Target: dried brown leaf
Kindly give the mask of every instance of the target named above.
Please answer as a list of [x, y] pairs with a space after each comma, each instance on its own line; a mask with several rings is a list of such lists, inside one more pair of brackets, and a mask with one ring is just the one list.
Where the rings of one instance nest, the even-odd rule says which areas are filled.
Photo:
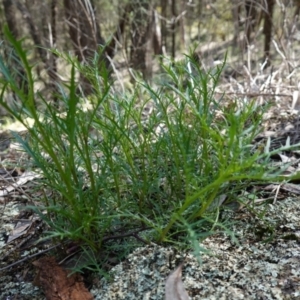
[[168, 277], [166, 281], [165, 288], [165, 299], [168, 300], [188, 300], [189, 298], [188, 294], [183, 285], [182, 279], [182, 271], [183, 263], [176, 268]]
[[70, 275], [68, 271], [67, 271], [57, 264], [53, 257], [44, 257], [32, 263], [37, 269], [37, 275], [35, 279], [35, 284], [41, 287], [45, 294], [47, 300], [92, 300], [94, 299], [92, 295], [86, 288], [83, 282], [83, 278], [77, 273]]

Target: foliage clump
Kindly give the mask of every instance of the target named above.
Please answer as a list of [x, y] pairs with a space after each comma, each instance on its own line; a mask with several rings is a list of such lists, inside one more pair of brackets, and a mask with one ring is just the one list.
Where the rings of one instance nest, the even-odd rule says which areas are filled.
[[[20, 43], [10, 38], [26, 70], [28, 87], [27, 94], [16, 85], [5, 64], [1, 60], [2, 90], [1, 105], [26, 126], [30, 139], [18, 138], [24, 149], [31, 157], [33, 169], [43, 175], [43, 184], [55, 192], [41, 199], [35, 209], [50, 227], [49, 235], [54, 238], [75, 241], [78, 245], [95, 253], [107, 245], [107, 241], [117, 236], [121, 238], [129, 234], [145, 242], [169, 243], [184, 246], [192, 245], [195, 249], [199, 250], [199, 240], [205, 237], [214, 229], [223, 228], [218, 219], [220, 209], [227, 203], [235, 198], [250, 180], [269, 180], [260, 152], [255, 152], [252, 142], [258, 132], [263, 111], [253, 103], [224, 105], [223, 99], [216, 100], [214, 94], [223, 66], [204, 72], [189, 55], [179, 64], [173, 63], [162, 66], [167, 80], [152, 86], [141, 80], [136, 83], [134, 90], [119, 94], [114, 91], [108, 77], [98, 71], [96, 57], [94, 66], [84, 69], [73, 59], [65, 57], [72, 66], [70, 83], [60, 88], [59, 107], [50, 103], [36, 92], [32, 71]], [[93, 86], [93, 96], [86, 100], [77, 92], [76, 72], [83, 72]], [[3, 96], [6, 90], [14, 91], [20, 102], [17, 109], [12, 109], [5, 103]], [[23, 120], [29, 117], [34, 120], [34, 126], [29, 126]], [[36, 109], [36, 103], [43, 103], [44, 110]], [[145, 231], [140, 237], [137, 232]], [[89, 101], [89, 109], [84, 105]]]

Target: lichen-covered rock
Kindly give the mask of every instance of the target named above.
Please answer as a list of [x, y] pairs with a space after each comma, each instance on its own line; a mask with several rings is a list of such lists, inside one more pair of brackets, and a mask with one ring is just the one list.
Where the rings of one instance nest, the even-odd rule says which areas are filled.
[[159, 247], [155, 245], [138, 249], [128, 256], [126, 260], [111, 270], [109, 279], [101, 278], [91, 291], [97, 300], [104, 299], [118, 300], [145, 299], [162, 300], [165, 296], [165, 279], [183, 258], [184, 264], [182, 279], [185, 287], [191, 299], [212, 299], [300, 299], [300, 249], [299, 245], [300, 239], [300, 198], [279, 201], [274, 205], [269, 205], [269, 210], [264, 217], [265, 221], [275, 226], [274, 239], [268, 243], [264, 243], [255, 234], [255, 230], [260, 226], [262, 222], [243, 211], [235, 217], [234, 231], [238, 238], [239, 245], [234, 244], [230, 238], [221, 234], [207, 238], [201, 245], [211, 253], [201, 255], [202, 264], [198, 263], [197, 259], [190, 253], [178, 253], [175, 249]]

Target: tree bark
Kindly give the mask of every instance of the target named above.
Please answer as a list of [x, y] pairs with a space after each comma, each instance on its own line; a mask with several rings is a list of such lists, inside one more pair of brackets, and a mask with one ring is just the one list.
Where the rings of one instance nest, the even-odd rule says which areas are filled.
[[133, 13], [133, 17], [131, 27], [131, 39], [132, 43], [131, 52], [131, 65], [134, 69], [142, 72], [144, 79], [150, 79], [152, 75], [152, 60], [149, 49], [152, 39], [152, 35], [153, 33], [151, 29], [153, 20], [152, 16], [151, 1], [149, 0], [133, 0], [132, 3]]
[[13, 2], [13, 0], [3, 0], [3, 4], [5, 17], [8, 27], [10, 31], [16, 39], [17, 38], [19, 37], [19, 32], [18, 32], [16, 16], [15, 12], [15, 8]]
[[167, 21], [167, 2], [169, 2], [165, 0], [161, 0], [161, 17], [162, 15], [161, 22], [161, 41], [163, 54], [166, 55], [167, 51], [167, 25], [166, 27]]
[[72, 41], [75, 53], [78, 58], [80, 62], [84, 62], [86, 63], [93, 57], [96, 50], [97, 50], [98, 44], [104, 45], [104, 41], [101, 37], [95, 18], [94, 14], [94, 10], [92, 7], [92, 11], [85, 5], [84, 1], [78, 0], [64, 0], [64, 4], [66, 20], [69, 28], [69, 34]]
[[163, 54], [162, 45], [162, 40], [161, 31], [158, 20], [157, 16], [157, 12], [153, 10], [153, 14], [152, 16], [153, 20], [152, 24], [153, 28], [152, 27], [153, 35], [153, 44], [154, 54], [157, 55], [161, 55]]
[[[100, 27], [96, 20], [95, 9], [93, 3], [85, 0], [64, 0], [64, 5], [66, 21], [69, 29], [69, 33], [73, 46], [75, 54], [79, 61], [84, 64], [89, 65], [98, 49], [98, 45], [105, 47], [105, 42], [101, 35]], [[93, 92], [92, 86], [87, 78], [82, 74], [80, 74], [80, 82], [83, 92], [87, 95]], [[104, 50], [103, 50], [100, 55], [98, 68], [104, 68], [106, 73], [109, 69], [110, 63]]]
[[267, 7], [264, 18], [264, 24], [263, 31], [265, 36], [264, 51], [265, 59], [269, 59], [270, 53], [270, 47], [272, 35], [272, 31], [273, 25], [272, 19], [275, 2], [275, 0], [267, 0]]
[[[58, 106], [58, 96], [56, 93], [56, 84], [58, 80], [57, 71], [57, 57], [53, 52], [50, 58], [50, 64], [52, 72], [52, 77], [50, 83], [51, 89], [53, 92], [53, 100], [57, 108]], [[56, 49], [56, 43], [57, 37], [56, 24], [57, 4], [57, 0], [52, 0], [51, 3], [51, 32], [50, 45], [52, 49]]]
[[43, 48], [43, 44], [42, 42], [38, 31], [31, 15], [27, 8], [24, 4], [17, 0], [13, 1], [15, 2], [17, 7], [21, 13], [25, 21], [27, 22], [31, 36], [34, 42], [37, 47], [37, 50], [41, 59], [46, 66], [48, 65], [47, 58], [47, 51]]
[[175, 60], [176, 50], [176, 20], [177, 16], [176, 9], [176, 1], [174, 0], [172, 0], [171, 4], [172, 16], [171, 34], [172, 39], [171, 54], [173, 60]]
[[256, 15], [257, 13], [255, 5], [255, 1], [251, 0], [247, 0], [245, 1], [246, 19], [246, 24], [245, 22], [246, 30], [246, 40], [244, 44], [244, 49], [250, 43], [251, 39], [251, 34], [254, 30], [256, 22]]
[[[19, 88], [22, 89], [25, 94], [29, 93], [28, 92], [28, 87], [25, 74], [23, 67], [19, 58], [14, 51], [10, 52], [9, 54], [4, 50], [5, 51], [5, 55], [10, 62], [11, 67], [13, 74], [14, 72], [16, 82], [17, 82]], [[8, 28], [11, 33], [14, 37], [15, 39], [19, 39], [20, 38], [19, 33], [17, 26], [18, 23], [16, 17], [16, 8], [14, 5], [12, 0], [3, 0], [3, 2], [4, 12]], [[17, 95], [13, 95], [13, 97], [17, 102], [16, 96]]]

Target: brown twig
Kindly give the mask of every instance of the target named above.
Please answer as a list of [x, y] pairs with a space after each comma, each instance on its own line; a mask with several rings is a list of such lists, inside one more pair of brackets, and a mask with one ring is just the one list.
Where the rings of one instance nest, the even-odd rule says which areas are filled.
[[[105, 237], [102, 239], [103, 242], [114, 239], [120, 239], [131, 236], [142, 242], [146, 244], [149, 244], [145, 240], [138, 236], [138, 233], [142, 231], [150, 229], [150, 228], [145, 227], [147, 228], [142, 228], [132, 232], [118, 235], [114, 235]], [[26, 257], [13, 263], [6, 266], [2, 268], [0, 268], [0, 272], [2, 271], [10, 268], [17, 265], [30, 259], [45, 253], [58, 247], [59, 246], [60, 246], [67, 243], [68, 241], [63, 242], [65, 243], [60, 243], [32, 255]], [[74, 255], [74, 253], [71, 254]]]
[[266, 93], [250, 93], [232, 92], [225, 92], [227, 93], [221, 92], [216, 92], [218, 91], [214, 92], [217, 94], [232, 95], [242, 96], [255, 97], [260, 97], [258, 96], [267, 97], [273, 96], [276, 97], [293, 97], [293, 95], [286, 94], [282, 94]]
[[13, 263], [6, 266], [2, 268], [0, 268], [0, 272], [2, 271], [10, 268], [17, 265], [30, 259], [45, 253], [58, 247], [59, 246], [60, 246], [64, 243], [60, 243], [58, 244], [57, 244], [53, 246], [32, 255], [26, 257]]

